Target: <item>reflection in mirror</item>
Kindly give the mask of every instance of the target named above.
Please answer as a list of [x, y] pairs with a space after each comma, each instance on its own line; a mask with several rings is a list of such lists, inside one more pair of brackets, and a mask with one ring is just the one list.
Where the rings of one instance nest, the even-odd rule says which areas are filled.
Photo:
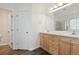
[[55, 12], [53, 12], [54, 18], [54, 22], [55, 30], [58, 31], [79, 31], [79, 8], [78, 10], [79, 6], [79, 3], [75, 3], [71, 4], [71, 5], [59, 10]]

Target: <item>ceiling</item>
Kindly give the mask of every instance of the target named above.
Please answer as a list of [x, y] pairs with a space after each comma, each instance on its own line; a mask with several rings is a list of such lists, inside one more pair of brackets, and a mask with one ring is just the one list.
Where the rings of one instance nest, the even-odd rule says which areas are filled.
[[[34, 9], [34, 12], [40, 12], [41, 14], [41, 12], [44, 13], [49, 13], [51, 7], [52, 7], [58, 4], [59, 3], [33, 3], [32, 5], [32, 9]], [[40, 10], [41, 11], [39, 11], [39, 10]]]
[[[50, 10], [49, 10], [51, 7], [53, 7], [59, 3], [0, 3], [0, 8], [6, 8], [7, 9], [8, 8], [8, 9], [13, 9], [13, 8], [27, 9], [25, 7], [28, 7], [29, 8], [28, 5], [32, 6], [32, 9], [34, 9], [35, 11], [37, 10], [38, 12], [40, 11], [38, 11], [40, 9], [41, 11], [43, 10], [43, 12], [49, 13]], [[65, 14], [63, 12], [64, 9], [57, 11], [56, 13], [58, 14], [61, 14], [62, 13], [62, 14]], [[67, 11], [64, 11], [65, 13], [69, 13]], [[69, 7], [69, 8], [73, 8], [74, 9], [74, 7]], [[69, 11], [70, 9], [68, 10]], [[77, 6], [78, 7], [78, 6]], [[72, 10], [72, 9], [71, 9]]]
[[9, 9], [18, 8], [25, 9], [23, 8], [28, 7], [28, 5], [32, 6], [33, 7], [31, 8], [36, 7], [34, 8], [38, 10], [40, 7], [41, 10], [44, 9], [44, 11], [49, 12], [50, 7], [52, 7], [58, 4], [59, 3], [0, 3], [0, 8], [4, 8]]

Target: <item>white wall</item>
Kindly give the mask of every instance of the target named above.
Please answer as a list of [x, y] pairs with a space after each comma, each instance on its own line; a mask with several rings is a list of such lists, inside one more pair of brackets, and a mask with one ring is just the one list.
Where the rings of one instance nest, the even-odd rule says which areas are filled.
[[[12, 12], [12, 15], [13, 17], [11, 21], [11, 26], [13, 30], [12, 33], [11, 33], [12, 35], [11, 35], [11, 42], [13, 42], [13, 49], [29, 49], [30, 46], [29, 44], [29, 42], [31, 40], [31, 33], [32, 33], [32, 29], [31, 29], [32, 28], [32, 9], [31, 8], [32, 8], [32, 5], [31, 4], [17, 4], [16, 2], [15, 4], [7, 4], [7, 3], [6, 4], [4, 3], [4, 4], [0, 4], [0, 8], [7, 9], [8, 11]], [[22, 30], [23, 27], [25, 30]], [[29, 34], [26, 34], [27, 31]], [[22, 22], [21, 21], [22, 21]], [[21, 22], [21, 23], [20, 22]], [[22, 26], [23, 25], [23, 26]], [[19, 31], [20, 31], [20, 32]], [[24, 34], [23, 34], [24, 33]]]
[[[39, 33], [41, 32], [45, 32], [49, 31], [50, 32], [54, 30], [54, 23], [52, 18], [51, 20], [50, 14], [45, 13], [46, 11], [45, 12], [45, 7], [43, 5], [37, 4], [32, 4], [32, 32], [33, 30], [32, 39], [34, 41], [30, 42], [32, 43], [31, 48], [34, 49], [40, 47], [40, 40]], [[47, 12], [48, 12], [48, 11], [47, 10]], [[52, 14], [52, 16], [53, 16], [53, 15]], [[31, 49], [30, 48], [30, 50], [31, 50]]]
[[[52, 16], [51, 14], [52, 18], [51, 18], [49, 13], [45, 13], [48, 11], [46, 11], [44, 6], [40, 4], [0, 4], [0, 7], [3, 8], [7, 9], [11, 11], [12, 11], [13, 15], [12, 24], [13, 33], [12, 31], [12, 40], [11, 40], [13, 43], [13, 49], [23, 49], [32, 50], [36, 48], [40, 47], [40, 43], [39, 32], [43, 32], [50, 31], [50, 32], [54, 30], [53, 14]], [[19, 32], [21, 29], [22, 28], [26, 29], [24, 30], [20, 32]], [[30, 33], [26, 35], [26, 33], [26, 32]], [[23, 19], [25, 21], [20, 21]], [[24, 32], [25, 34], [20, 34]], [[22, 26], [20, 25], [25, 24]], [[27, 16], [22, 16], [25, 15]], [[19, 23], [20, 22], [22, 23]], [[29, 26], [26, 26], [27, 25]]]

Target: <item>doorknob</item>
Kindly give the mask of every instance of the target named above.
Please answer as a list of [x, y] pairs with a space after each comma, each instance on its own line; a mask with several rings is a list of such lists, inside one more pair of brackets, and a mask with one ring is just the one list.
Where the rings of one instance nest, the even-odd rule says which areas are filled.
[[28, 34], [28, 32], [25, 33]]
[[13, 31], [13, 29], [10, 30]]
[[10, 31], [7, 32], [10, 33]]

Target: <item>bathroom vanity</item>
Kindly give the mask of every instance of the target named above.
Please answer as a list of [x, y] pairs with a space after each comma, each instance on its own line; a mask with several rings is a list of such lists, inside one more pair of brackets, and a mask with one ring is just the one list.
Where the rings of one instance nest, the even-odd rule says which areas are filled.
[[54, 32], [50, 33], [46, 32], [41, 32], [40, 35], [40, 42], [41, 48], [48, 52], [49, 53], [53, 55], [79, 55], [79, 36], [77, 35], [72, 35], [71, 33], [63, 31], [59, 31], [61, 32]]

